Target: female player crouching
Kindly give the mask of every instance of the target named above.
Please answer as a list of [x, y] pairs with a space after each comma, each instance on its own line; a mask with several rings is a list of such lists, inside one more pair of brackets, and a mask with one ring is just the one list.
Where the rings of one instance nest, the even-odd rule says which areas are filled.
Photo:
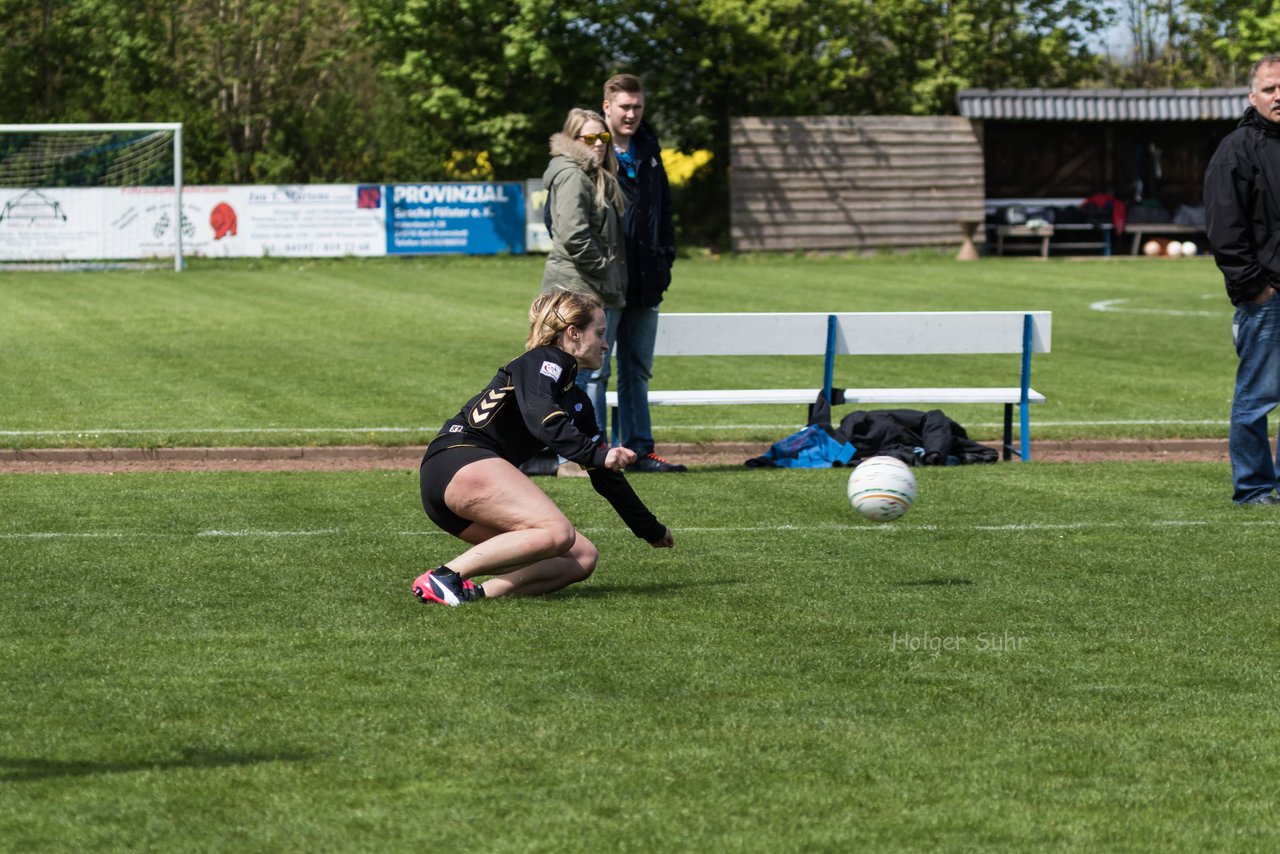
[[[606, 498], [635, 535], [662, 549], [674, 546], [673, 534], [647, 509], [620, 472], [636, 458], [634, 452], [622, 447], [608, 447], [599, 433], [591, 401], [574, 383], [578, 369], [598, 370], [607, 351], [602, 303], [592, 294], [560, 289], [539, 295], [530, 308], [530, 330], [526, 352], [500, 369], [488, 386], [448, 421], [427, 448], [420, 469], [421, 495], [426, 514], [438, 527], [472, 545], [466, 552], [415, 579], [412, 590], [420, 600], [454, 606], [483, 598], [545, 594], [590, 577], [600, 556], [597, 547], [575, 529], [558, 507], [519, 468], [520, 464], [545, 447], [585, 468], [596, 491]], [[477, 575], [494, 575], [481, 585], [470, 580]]]

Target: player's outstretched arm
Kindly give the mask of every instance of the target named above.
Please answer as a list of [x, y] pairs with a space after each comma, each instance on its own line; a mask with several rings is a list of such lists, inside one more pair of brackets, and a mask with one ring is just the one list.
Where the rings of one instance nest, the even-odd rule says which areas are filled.
[[626, 467], [636, 460], [637, 456], [634, 452], [627, 448], [619, 446], [610, 448], [607, 454], [604, 467], [612, 471], [619, 472], [623, 471]]
[[674, 538], [671, 531], [668, 527], [665, 531], [664, 536], [657, 540], [651, 541], [650, 545], [655, 548], [670, 548], [674, 547]]

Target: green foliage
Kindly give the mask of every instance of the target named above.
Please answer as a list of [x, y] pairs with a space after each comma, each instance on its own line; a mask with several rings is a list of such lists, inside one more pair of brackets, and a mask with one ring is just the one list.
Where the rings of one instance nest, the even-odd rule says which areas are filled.
[[1270, 0], [1179, 0], [1175, 2], [1157, 2], [1153, 0], [1121, 0], [1117, 5], [1128, 46], [1126, 55], [1108, 61], [1103, 72], [1107, 85], [1146, 87], [1244, 87], [1250, 67], [1258, 58], [1280, 51], [1280, 12]]
[[[777, 116], [954, 113], [956, 91], [967, 86], [1068, 86], [1091, 76], [1097, 61], [1082, 47], [1089, 31], [1103, 20], [1092, 5], [1071, 0], [1021, 4], [903, 0], [867, 3], [850, 0], [751, 0], [696, 0], [623, 5], [599, 17], [602, 38], [619, 69], [637, 72], [645, 81], [653, 119], [665, 142], [686, 149], [709, 149], [715, 153], [708, 188], [719, 205], [728, 205], [729, 121], [734, 116]], [[719, 216], [725, 227], [704, 237], [708, 244], [728, 245], [727, 219]], [[703, 232], [713, 220], [695, 216]]]
[[729, 193], [727, 170], [715, 168], [714, 155], [706, 164], [696, 170], [682, 183], [671, 187], [672, 201], [677, 247], [703, 246], [713, 253], [729, 249], [728, 237], [730, 224], [729, 206], [725, 203]]
[[455, 150], [489, 151], [500, 179], [519, 179], [543, 173], [547, 158], [546, 138], [561, 126], [568, 108], [582, 104], [598, 109], [606, 65], [600, 44], [591, 36], [591, 22], [580, 15], [575, 4], [538, 0], [471, 0], [461, 3], [444, 0], [365, 0], [359, 5], [386, 78], [408, 105], [409, 120], [430, 128], [437, 156], [426, 161], [424, 178], [452, 178], [444, 165]]
[[1231, 507], [1227, 464], [1014, 465], [920, 470], [920, 502], [902, 521], [879, 527], [855, 518], [844, 500], [845, 471], [717, 470], [631, 480], [676, 535], [675, 550], [654, 550], [634, 539], [587, 484], [544, 479], [544, 486], [603, 554], [593, 579], [554, 596], [449, 609], [417, 605], [408, 589], [413, 578], [458, 548], [424, 519], [414, 471], [308, 474], [7, 475], [0, 479], [0, 638], [6, 677], [0, 703], [0, 838], [14, 851], [644, 851], [1275, 850], [1274, 791], [1280, 746], [1271, 550], [1280, 520], [1270, 508]]
[[511, 181], [541, 174], [547, 158], [546, 140], [572, 105], [599, 106], [603, 80], [618, 69], [639, 72], [650, 90], [650, 114], [669, 147], [714, 150], [716, 176], [708, 181], [722, 204], [727, 198], [727, 130], [730, 116], [951, 112], [956, 89], [968, 85], [1068, 85], [1091, 73], [1094, 62], [1083, 48], [1085, 32], [1100, 21], [1093, 5], [1072, 0], [1040, 0], [1015, 7], [990, 1], [887, 0], [872, 4], [847, 0], [691, 0], [607, 0], [358, 0], [230, 0], [215, 4], [189, 0], [0, 2], [6, 29], [0, 67], [8, 92], [0, 108], [3, 121], [182, 121], [186, 126], [188, 179], [207, 183], [455, 179], [454, 152], [488, 152], [496, 178]]
[[757, 0], [748, 3], [704, 0], [628, 7], [614, 24], [601, 20], [605, 42], [654, 89], [656, 110], [681, 147], [706, 147], [722, 153], [728, 117], [745, 115], [778, 116], [821, 114], [953, 113], [955, 91], [966, 86], [1067, 86], [1092, 74], [1095, 62], [1082, 47], [1089, 30], [1101, 25], [1102, 15], [1089, 4], [1060, 0], [1020, 4], [1015, 12], [1008, 4], [985, 2], [940, 3], [933, 0], [892, 0], [870, 4], [840, 0], [801, 3], [794, 0]]
[[[1254, 0], [1187, 0], [1188, 12], [1206, 26], [1202, 28], [1188, 28], [1186, 35], [1187, 49], [1182, 60], [1192, 59], [1192, 67], [1200, 71], [1201, 84], [1242, 85], [1247, 82], [1247, 72], [1255, 61], [1265, 55], [1276, 54], [1280, 47], [1280, 11], [1276, 10], [1273, 3]], [[1208, 77], [1211, 72], [1217, 72], [1216, 77]]]

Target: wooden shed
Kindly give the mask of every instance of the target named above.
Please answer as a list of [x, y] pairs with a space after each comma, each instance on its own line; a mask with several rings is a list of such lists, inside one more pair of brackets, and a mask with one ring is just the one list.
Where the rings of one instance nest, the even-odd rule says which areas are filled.
[[[1172, 218], [1180, 208], [1201, 206], [1203, 171], [1219, 141], [1235, 127], [1247, 105], [1245, 89], [967, 89], [957, 94], [958, 117], [903, 116], [740, 118], [731, 122], [731, 235], [735, 251], [801, 250], [865, 252], [959, 246], [964, 236], [960, 224], [983, 222], [995, 201], [1044, 199], [1060, 203], [1105, 195], [1133, 206], [1158, 206]], [[1100, 247], [1105, 243], [1095, 239], [1077, 246]]]
[[864, 116], [844, 117], [736, 118], [731, 123], [731, 232], [733, 249], [738, 252], [807, 250], [868, 252], [960, 246], [964, 235], [962, 223], [978, 224], [984, 215], [983, 151], [972, 121], [962, 117]]
[[1094, 90], [970, 89], [959, 92], [956, 103], [962, 116], [974, 120], [983, 142], [987, 197], [1039, 196], [1084, 198], [1102, 192], [1132, 203], [1154, 198], [1169, 207], [1201, 203], [1203, 172], [1219, 141], [1234, 128], [1248, 105], [1244, 88], [1225, 89], [1100, 89]]

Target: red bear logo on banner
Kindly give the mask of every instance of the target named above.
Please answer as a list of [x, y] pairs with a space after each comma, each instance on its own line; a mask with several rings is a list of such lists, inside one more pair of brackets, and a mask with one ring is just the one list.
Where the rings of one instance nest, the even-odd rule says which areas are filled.
[[210, 223], [214, 231], [214, 239], [219, 240], [228, 235], [236, 236], [237, 223], [236, 214], [233, 208], [225, 202], [221, 202], [213, 208], [210, 218]]

